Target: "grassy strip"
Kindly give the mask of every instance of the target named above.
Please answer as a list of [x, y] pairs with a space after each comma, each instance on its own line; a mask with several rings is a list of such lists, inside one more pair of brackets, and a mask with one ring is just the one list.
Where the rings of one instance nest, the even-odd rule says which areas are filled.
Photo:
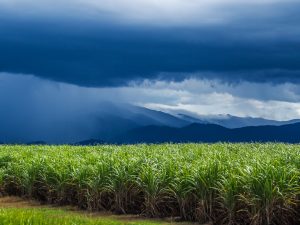
[[8, 209], [0, 209], [0, 225], [61, 225], [120, 225], [124, 224], [129, 225], [157, 225], [162, 223], [143, 222], [143, 221], [133, 222], [127, 221], [129, 222], [123, 222], [115, 220], [109, 219], [90, 218], [86, 216], [80, 216], [73, 213], [68, 213], [62, 210], [44, 209], [28, 209], [10, 208]]
[[50, 203], [61, 204], [75, 204], [82, 208], [93, 210], [109, 210], [119, 213], [144, 214], [150, 217], [180, 216], [183, 220], [191, 220], [203, 223], [212, 221], [216, 224], [250, 224], [254, 225], [287, 224], [299, 224], [300, 218], [299, 202], [300, 186], [300, 145], [270, 144], [254, 144], [191, 144], [173, 145], [169, 144], [159, 145], [104, 146], [88, 147], [60, 146], [0, 146], [0, 187], [4, 193], [26, 196]]

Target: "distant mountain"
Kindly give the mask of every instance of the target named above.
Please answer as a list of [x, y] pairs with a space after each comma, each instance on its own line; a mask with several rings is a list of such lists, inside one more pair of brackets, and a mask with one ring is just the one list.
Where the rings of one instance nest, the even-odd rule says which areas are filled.
[[98, 137], [103, 140], [108, 140], [114, 137], [136, 128], [153, 125], [158, 126], [182, 127], [190, 124], [190, 122], [172, 115], [166, 113], [128, 104], [121, 104], [117, 105], [110, 103], [103, 103], [99, 109], [97, 115], [94, 115], [95, 119], [94, 126], [94, 133], [93, 138]]
[[[83, 103], [84, 107], [78, 109], [73, 112], [72, 110], [63, 115], [59, 111], [49, 118], [46, 116], [37, 120], [31, 119], [19, 125], [17, 123], [13, 126], [19, 126], [18, 129], [12, 129], [11, 126], [2, 126], [0, 130], [0, 137], [2, 142], [12, 144], [16, 143], [23, 144], [37, 140], [42, 140], [49, 144], [54, 144], [75, 143], [84, 140], [94, 139], [107, 141], [114, 137], [136, 128], [152, 125], [161, 126], [181, 127], [186, 126], [191, 123], [166, 113], [148, 109], [141, 107], [128, 104], [102, 102], [96, 105], [89, 105], [89, 103]], [[22, 118], [21, 121], [26, 120]]]
[[151, 143], [174, 142], [178, 143], [183, 142], [270, 142], [281, 142], [296, 143], [300, 142], [300, 123], [278, 126], [256, 126], [240, 128], [231, 129], [212, 124], [195, 124], [197, 123], [180, 128], [175, 128], [164, 126], [148, 126], [134, 129], [129, 132], [115, 138], [113, 141], [119, 143]]
[[79, 146], [90, 146], [104, 144], [105, 142], [101, 140], [93, 139], [88, 139], [90, 140], [86, 140], [75, 143], [74, 145]]
[[213, 123], [209, 122], [207, 118], [202, 118], [199, 116], [192, 116], [185, 114], [180, 114], [176, 115], [179, 116], [177, 117], [191, 123], [209, 124], [215, 124]]
[[185, 127], [194, 123], [205, 124], [213, 124], [228, 128], [240, 128], [250, 126], [263, 126], [267, 125], [278, 126], [300, 122], [300, 120], [282, 121], [277, 121], [260, 118], [244, 117], [240, 117], [229, 115], [205, 116], [201, 116], [185, 114], [172, 115], [167, 113], [129, 104], [114, 104], [109, 102], [105, 102], [100, 105], [98, 114], [96, 115], [95, 128], [94, 128], [96, 135], [90, 136], [97, 139], [99, 138], [105, 141], [110, 141], [116, 137], [121, 136], [133, 130], [149, 126], [155, 126], [177, 128]]
[[[187, 141], [206, 141], [210, 142], [217, 141], [228, 141], [232, 139], [232, 136], [226, 128], [241, 128], [249, 126], [263, 126], [267, 125], [278, 126], [300, 122], [300, 120], [282, 121], [277, 121], [248, 117], [244, 118], [228, 115], [206, 116], [201, 116], [185, 113], [175, 115], [128, 104], [116, 104], [108, 102], [104, 102], [96, 106], [92, 106], [93, 110], [85, 110], [73, 116], [68, 114], [65, 118], [46, 123], [36, 122], [31, 125], [25, 126], [10, 133], [4, 132], [0, 133], [1, 139], [4, 143], [33, 144], [54, 144], [75, 143], [79, 145], [90, 145], [114, 142], [120, 143], [143, 142], [153, 142], [172, 141], [176, 142]], [[43, 141], [32, 142], [32, 140], [45, 140]]]
[[161, 125], [175, 127], [181, 127], [190, 124], [190, 122], [167, 113], [160, 111], [153, 110], [143, 107], [127, 104], [118, 104], [118, 105], [110, 103], [105, 103], [101, 105], [102, 108], [100, 112], [104, 112], [105, 117], [110, 116], [118, 117], [129, 121], [133, 121], [136, 125], [140, 126], [157, 125]]
[[240, 117], [229, 115], [225, 115], [203, 116], [192, 116], [184, 114], [178, 114], [178, 117], [192, 123], [211, 124], [215, 124], [228, 128], [240, 128], [250, 126], [265, 126], [267, 125], [278, 126], [290, 124], [299, 123], [300, 119], [296, 119], [287, 121], [278, 121], [261, 118], [245, 117]]
[[35, 141], [26, 143], [28, 145], [47, 145], [47, 142], [43, 141]]

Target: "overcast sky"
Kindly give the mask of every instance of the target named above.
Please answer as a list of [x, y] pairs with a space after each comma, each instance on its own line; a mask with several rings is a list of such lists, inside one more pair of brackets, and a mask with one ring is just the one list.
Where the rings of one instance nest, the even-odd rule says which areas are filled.
[[[47, 104], [47, 113], [60, 106], [62, 114], [50, 113], [62, 118], [67, 114], [83, 111], [87, 104], [93, 105], [105, 100], [135, 104], [174, 113], [182, 111], [208, 115], [219, 114], [259, 117], [281, 120], [300, 118], [300, 0], [253, 0], [248, 2], [237, 0], [92, 0], [62, 0], [58, 1], [42, 0], [0, 0], [0, 104], [12, 110], [0, 109], [0, 119], [6, 120], [13, 110], [15, 117], [19, 117], [21, 106], [30, 105], [21, 111], [30, 115], [40, 114]], [[95, 110], [90, 106], [89, 111]]]

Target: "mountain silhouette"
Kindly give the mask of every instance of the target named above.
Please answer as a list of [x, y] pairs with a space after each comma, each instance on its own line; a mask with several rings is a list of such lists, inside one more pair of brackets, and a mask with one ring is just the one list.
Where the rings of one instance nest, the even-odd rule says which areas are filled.
[[28, 145], [47, 145], [47, 142], [43, 141], [35, 141], [26, 143]]
[[103, 144], [105, 143], [104, 141], [95, 139], [87, 139], [89, 140], [84, 140], [76, 143], [73, 145], [80, 146], [91, 146]]
[[297, 132], [294, 130], [294, 126], [281, 126], [286, 124], [299, 122], [299, 120], [281, 121], [268, 120], [263, 118], [239, 117], [230, 115], [202, 116], [187, 114], [172, 114], [129, 104], [117, 104], [108, 102], [104, 102], [97, 106], [97, 112], [76, 117], [70, 116], [55, 122], [42, 124], [37, 127], [29, 125], [23, 130], [17, 129], [9, 135], [4, 128], [0, 133], [0, 138], [2, 142], [9, 144], [61, 144], [90, 145], [108, 143], [137, 143], [142, 142], [149, 143], [172, 142], [206, 142], [229, 141], [235, 142], [242, 141], [275, 141], [298, 142]]
[[209, 124], [199, 124], [195, 123], [181, 128], [177, 128], [164, 126], [147, 126], [134, 129], [124, 134], [113, 139], [113, 142], [120, 143], [154, 143], [173, 142], [177, 143], [186, 142], [205, 142], [209, 143], [214, 142], [281, 142], [296, 143], [300, 142], [300, 123], [278, 126], [255, 126], [231, 129], [223, 127], [219, 125]]
[[177, 116], [182, 119], [189, 122], [193, 123], [210, 124], [214, 124], [222, 126], [228, 128], [239, 128], [251, 126], [268, 126], [266, 125], [278, 126], [290, 124], [299, 123], [300, 119], [296, 119], [284, 121], [279, 121], [262, 118], [246, 117], [242, 117], [234, 116], [229, 114], [223, 115], [217, 115], [207, 116], [193, 115], [193, 116], [180, 113]]

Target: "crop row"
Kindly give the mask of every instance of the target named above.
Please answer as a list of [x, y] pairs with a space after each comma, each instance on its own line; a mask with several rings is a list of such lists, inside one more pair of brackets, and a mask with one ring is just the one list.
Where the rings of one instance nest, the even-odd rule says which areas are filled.
[[150, 217], [177, 217], [183, 220], [196, 221], [201, 223], [212, 222], [216, 224], [251, 224], [255, 225], [276, 224], [300, 224], [300, 145], [272, 144], [254, 144], [183, 144], [141, 145], [115, 146], [111, 145], [90, 147], [70, 146], [0, 146], [0, 190], [3, 194], [18, 195], [37, 199], [44, 202], [56, 204], [73, 204], [88, 210], [109, 210], [118, 213], [143, 214]]

